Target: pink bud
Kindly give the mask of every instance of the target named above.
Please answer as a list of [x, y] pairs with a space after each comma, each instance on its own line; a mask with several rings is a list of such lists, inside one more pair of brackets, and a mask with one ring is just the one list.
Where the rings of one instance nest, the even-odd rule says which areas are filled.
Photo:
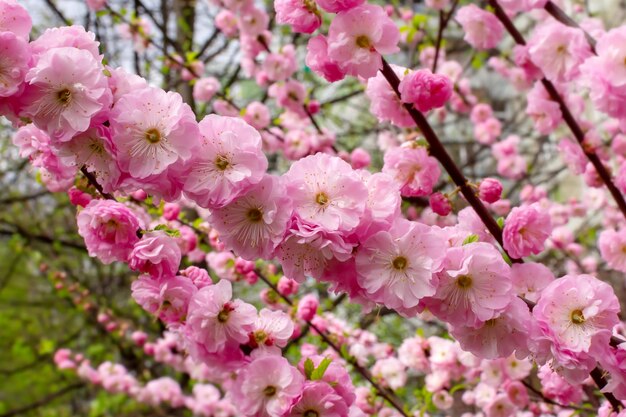
[[175, 203], [167, 203], [164, 205], [163, 214], [163, 218], [169, 221], [172, 221], [177, 219], [180, 213], [181, 209], [179, 205]]
[[92, 196], [80, 190], [75, 187], [73, 187], [68, 190], [68, 194], [71, 204], [75, 206], [79, 206], [84, 207], [92, 200]]
[[482, 180], [479, 186], [479, 198], [484, 201], [488, 203], [494, 203], [500, 199], [502, 192], [503, 187], [501, 183], [497, 180], [492, 178], [486, 178]]
[[295, 280], [283, 276], [279, 280], [277, 286], [278, 289], [281, 294], [287, 296], [294, 294], [298, 291], [299, 285]]
[[318, 113], [321, 107], [319, 101], [315, 100], [310, 100], [307, 106], [308, 110], [311, 114], [315, 114]]
[[317, 309], [319, 305], [319, 301], [316, 296], [311, 294], [307, 294], [299, 301], [298, 306], [297, 313], [297, 317], [305, 321], [311, 321], [315, 317]]
[[443, 193], [437, 192], [432, 194], [429, 198], [429, 203], [432, 210], [437, 214], [441, 216], [447, 216], [452, 210], [452, 208], [449, 199]]
[[371, 162], [371, 158], [368, 152], [362, 148], [358, 147], [352, 151], [351, 155], [351, 164], [354, 169], [358, 169], [365, 168], [369, 166]]

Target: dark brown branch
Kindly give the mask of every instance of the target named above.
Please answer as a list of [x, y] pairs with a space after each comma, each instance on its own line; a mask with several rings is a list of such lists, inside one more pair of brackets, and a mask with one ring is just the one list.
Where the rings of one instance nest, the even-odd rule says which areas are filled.
[[597, 52], [595, 50], [596, 46], [596, 41], [588, 32], [581, 28], [578, 24], [561, 9], [555, 4], [551, 1], [548, 1], [544, 7], [547, 12], [558, 21], [565, 25], [582, 30], [594, 54]]

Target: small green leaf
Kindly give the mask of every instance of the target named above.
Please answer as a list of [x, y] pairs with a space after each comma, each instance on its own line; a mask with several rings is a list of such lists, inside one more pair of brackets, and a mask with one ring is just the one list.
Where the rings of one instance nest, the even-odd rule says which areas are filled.
[[332, 359], [328, 357], [325, 357], [321, 362], [317, 368], [312, 372], [311, 377], [310, 379], [314, 381], [322, 379], [328, 367], [332, 361]]
[[464, 245], [476, 242], [478, 242], [479, 238], [478, 235], [474, 234], [471, 234], [467, 237], [466, 237], [462, 244]]
[[307, 358], [304, 363], [305, 377], [306, 375], [307, 380], [311, 380], [313, 372], [315, 367], [313, 361], [309, 358]]
[[502, 229], [504, 227], [505, 219], [503, 217], [499, 217], [497, 220], [497, 222], [498, 226]]

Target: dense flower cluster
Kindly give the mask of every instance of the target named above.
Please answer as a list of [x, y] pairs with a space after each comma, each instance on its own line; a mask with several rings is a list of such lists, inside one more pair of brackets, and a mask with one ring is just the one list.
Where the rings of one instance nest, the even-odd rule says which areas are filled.
[[[598, 362], [610, 372], [608, 385], [619, 400], [626, 400], [626, 355], [622, 346], [610, 345], [611, 335], [619, 329], [619, 301], [610, 285], [578, 268], [558, 279], [542, 264], [516, 262], [554, 247], [576, 253], [578, 247], [564, 225], [581, 214], [576, 202], [557, 204], [540, 188], [524, 187], [520, 206], [511, 208], [499, 180], [487, 177], [478, 184], [465, 184], [502, 219], [502, 251], [476, 211], [468, 206], [452, 217], [454, 193], [437, 192], [442, 168], [421, 140], [410, 133], [380, 139], [384, 152], [382, 172], [370, 173], [371, 156], [360, 147], [344, 155], [333, 147], [334, 134], [318, 127], [313, 116], [321, 107], [294, 76], [298, 58], [292, 44], [272, 52], [268, 15], [251, 1], [224, 1], [215, 25], [228, 36], [240, 35], [243, 68], [285, 112], [275, 124], [266, 105], [256, 100], [240, 110], [227, 101], [213, 101], [214, 112], [199, 121], [178, 93], [167, 92], [122, 69], [105, 66], [94, 35], [78, 25], [48, 30], [29, 43], [31, 23], [27, 11], [12, 0], [0, 0], [0, 30], [0, 111], [19, 128], [13, 139], [23, 157], [28, 157], [50, 191], [67, 191], [78, 209], [77, 225], [89, 253], [104, 263], [124, 262], [140, 276], [131, 284], [132, 299], [167, 326], [171, 345], [189, 354], [192, 366], [172, 358], [178, 368], [209, 367], [213, 381], [227, 391], [225, 399], [213, 385], [197, 384], [189, 397], [172, 378], [159, 378], [143, 385], [121, 365], [103, 362], [98, 368], [64, 350], [54, 357], [60, 368], [75, 368], [81, 378], [149, 404], [188, 408], [199, 415], [336, 417], [386, 414], [367, 400], [368, 393], [353, 386], [340, 351], [319, 352], [315, 347], [303, 347], [297, 366], [283, 357], [283, 350], [306, 326], [337, 338], [359, 365], [375, 358], [371, 373], [392, 390], [403, 386], [409, 373], [423, 373], [434, 404], [443, 411], [453, 406], [452, 381], [482, 379], [464, 391], [462, 402], [483, 408], [487, 417], [512, 415], [530, 403], [523, 380], [535, 361], [547, 395], [565, 406], [582, 398], [581, 386]], [[420, 54], [438, 70], [391, 67], [401, 81], [396, 93], [382, 72], [383, 56], [397, 52], [402, 34], [386, 9], [360, 0], [276, 0], [276, 22], [290, 25], [294, 32], [310, 34], [322, 27], [322, 10], [333, 15], [327, 33], [309, 38], [306, 64], [331, 83], [349, 75], [362, 78], [373, 116], [402, 128], [415, 127], [411, 109], [445, 119], [448, 110], [470, 115], [475, 140], [491, 149], [500, 177], [520, 180], [528, 169], [515, 134], [499, 140], [504, 129], [489, 105], [477, 101], [459, 63], [426, 47]], [[604, 34], [594, 54], [582, 31], [548, 20], [537, 28], [527, 46], [515, 50], [516, 71], [496, 59], [489, 64], [529, 93], [526, 111], [540, 134], [553, 133], [563, 120], [562, 109], [538, 79], [543, 76], [565, 92], [567, 83], [581, 78], [595, 87], [590, 98], [608, 116], [623, 118], [624, 57], [622, 28]], [[319, 299], [311, 293], [297, 299], [290, 308], [271, 298], [293, 296], [308, 278], [329, 284], [332, 291], [347, 294], [366, 309], [381, 305], [406, 317], [435, 318], [445, 323], [456, 342], [434, 336], [407, 338], [395, 353], [386, 351], [368, 332], [351, 329], [330, 315], [319, 316]], [[505, 30], [494, 14], [469, 4], [455, 12], [467, 40], [476, 49], [496, 48]], [[584, 154], [602, 143], [591, 127], [585, 133], [584, 152], [565, 137], [558, 145], [569, 167], [593, 187], [603, 184]], [[280, 294], [264, 293], [262, 309], [237, 297], [234, 282], [256, 283], [264, 269], [272, 270]], [[624, 228], [601, 232], [598, 248], [609, 267], [626, 272]], [[193, 95], [200, 102], [212, 101], [220, 89], [219, 79], [203, 77], [203, 63], [195, 60], [180, 70], [182, 79], [195, 81]], [[433, 217], [404, 214], [401, 201], [428, 198]], [[280, 150], [292, 162], [285, 173], [272, 172], [265, 152]], [[79, 170], [99, 190], [94, 196], [74, 187]], [[536, 7], [538, 2], [501, 2], [510, 14]], [[200, 223], [188, 224], [181, 216], [181, 207], [198, 209]], [[148, 197], [162, 203], [157, 220], [146, 210]], [[444, 9], [447, 2], [428, 1], [430, 8]], [[183, 259], [209, 267], [183, 267]], [[198, 245], [198, 234], [210, 247]], [[138, 30], [142, 40], [148, 30]]]

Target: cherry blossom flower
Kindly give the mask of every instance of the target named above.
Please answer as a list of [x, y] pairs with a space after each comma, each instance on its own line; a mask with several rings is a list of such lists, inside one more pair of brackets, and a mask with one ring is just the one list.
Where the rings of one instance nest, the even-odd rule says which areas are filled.
[[389, 231], [380, 231], [362, 243], [356, 257], [356, 265], [359, 283], [369, 294], [374, 301], [383, 303], [390, 308], [399, 309], [415, 307], [423, 297], [435, 295], [437, 287], [437, 279], [433, 275], [440, 267], [445, 251], [444, 243], [433, 234], [429, 227], [421, 224], [398, 219]]
[[113, 141], [117, 149], [118, 161], [122, 170], [139, 179], [144, 179], [152, 175], [161, 174], [170, 166], [190, 159], [199, 142], [198, 128], [191, 108], [183, 102], [179, 94], [164, 91], [155, 87], [148, 87], [127, 94], [121, 97], [111, 112], [110, 121]]
[[507, 217], [503, 231], [503, 235], [504, 247], [512, 257], [519, 258], [533, 254], [540, 253], [544, 248], [544, 242], [549, 237], [552, 230], [551, 221], [549, 215], [545, 212], [536, 203], [530, 206], [513, 208]]
[[66, 141], [70, 140], [75, 134], [86, 131], [89, 127], [94, 116], [108, 106], [111, 100], [111, 94], [108, 88], [106, 77], [102, 73], [102, 69], [100, 65], [92, 55], [86, 51], [74, 48], [63, 47], [52, 49], [42, 55], [35, 66], [26, 74], [27, 89], [30, 105], [25, 109], [24, 114], [31, 118], [37, 127], [48, 132], [53, 140]]
[[485, 322], [495, 318], [507, 308], [513, 298], [510, 269], [498, 252], [491, 244], [476, 242], [448, 249], [443, 265], [443, 271], [437, 274], [439, 285], [434, 296], [425, 298], [423, 302], [426, 308], [439, 318], [455, 326], [462, 326], [478, 328]]
[[397, 52], [400, 33], [397, 27], [380, 6], [364, 4], [340, 13], [332, 20], [328, 34], [328, 52], [329, 58], [338, 63], [347, 74], [367, 78], [375, 76], [377, 71], [382, 68], [382, 54], [391, 54]]
[[108, 200], [92, 200], [85, 208], [78, 213], [77, 218], [78, 232], [84, 239], [90, 256], [98, 257], [103, 263], [108, 264], [114, 261], [127, 261], [135, 243], [139, 241], [137, 233], [142, 223], [133, 211], [121, 203]]
[[287, 192], [292, 199], [295, 214], [304, 221], [319, 225], [323, 229], [329, 231], [343, 230], [350, 231], [356, 227], [365, 209], [365, 201], [368, 195], [366, 187], [358, 176], [352, 169], [349, 164], [339, 158], [330, 156], [322, 153], [304, 158], [292, 164], [289, 170], [285, 175], [287, 182]]
[[292, 405], [302, 394], [304, 378], [284, 357], [271, 355], [256, 358], [239, 373], [234, 388], [234, 398], [239, 408], [240, 412], [246, 416], [271, 417], [281, 417], [288, 411]]
[[489, 49], [494, 47], [498, 44], [502, 37], [505, 29], [495, 15], [481, 9], [477, 6], [473, 4], [469, 4], [458, 9], [456, 13], [456, 19], [461, 25], [465, 33], [464, 40], [477, 49]]

